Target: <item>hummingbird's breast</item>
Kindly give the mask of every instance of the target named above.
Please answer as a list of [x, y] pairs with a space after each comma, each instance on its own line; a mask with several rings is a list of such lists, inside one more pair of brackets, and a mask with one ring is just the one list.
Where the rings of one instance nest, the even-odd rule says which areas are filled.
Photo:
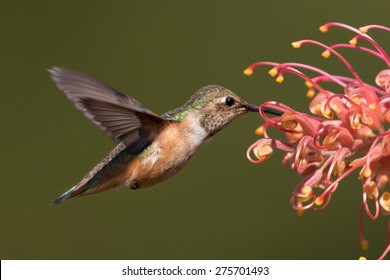
[[181, 122], [173, 122], [161, 132], [151, 144], [130, 163], [125, 173], [125, 185], [132, 187], [138, 188], [148, 187], [160, 182], [176, 174], [185, 164], [188, 160], [196, 151], [199, 146], [207, 139], [208, 135], [204, 129], [200, 125], [195, 117], [190, 115]]

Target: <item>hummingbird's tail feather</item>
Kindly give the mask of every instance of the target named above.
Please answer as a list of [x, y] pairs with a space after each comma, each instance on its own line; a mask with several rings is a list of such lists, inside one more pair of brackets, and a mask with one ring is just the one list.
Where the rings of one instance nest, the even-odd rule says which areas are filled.
[[80, 183], [76, 185], [64, 193], [50, 204], [50, 206], [54, 206], [71, 198], [76, 196], [80, 195], [85, 192], [89, 189], [88, 184], [88, 180], [83, 179]]
[[122, 183], [121, 172], [125, 169], [127, 165], [135, 156], [127, 152], [133, 147], [127, 147], [122, 143], [115, 147], [113, 151], [101, 162], [97, 165], [76, 185], [67, 191], [49, 205], [53, 206], [76, 196], [91, 194], [101, 192], [116, 187]]
[[120, 178], [116, 177], [111, 174], [103, 174], [102, 173], [103, 177], [95, 176], [91, 178], [85, 178], [79, 183], [64, 193], [49, 205], [54, 206], [65, 201], [77, 196], [80, 196], [92, 194], [100, 192], [117, 187], [121, 184]]
[[51, 207], [56, 205], [64, 201], [69, 199], [71, 197], [67, 197], [67, 193], [65, 193], [51, 203], [50, 204], [49, 206]]
[[68, 194], [68, 192], [65, 193], [51, 203], [50, 204], [49, 206], [51, 207], [56, 205], [68, 199], [69, 199]]

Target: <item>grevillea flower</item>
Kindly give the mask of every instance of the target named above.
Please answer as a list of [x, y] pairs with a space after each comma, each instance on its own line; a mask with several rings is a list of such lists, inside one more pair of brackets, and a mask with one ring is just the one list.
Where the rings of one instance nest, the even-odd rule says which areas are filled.
[[[256, 67], [264, 65], [273, 67], [268, 73], [276, 78], [276, 82], [282, 82], [286, 73], [294, 74], [302, 78], [308, 88], [307, 96], [313, 98], [309, 106], [310, 114], [299, 112], [288, 106], [274, 101], [266, 102], [259, 107], [259, 112], [265, 122], [256, 132], [264, 136], [249, 147], [247, 157], [252, 163], [260, 163], [269, 157], [275, 148], [286, 152], [282, 163], [305, 177], [292, 193], [291, 206], [301, 214], [308, 209], [315, 211], [322, 210], [327, 206], [342, 180], [356, 171], [361, 182], [362, 192], [359, 220], [359, 232], [362, 248], [367, 249], [368, 243], [364, 237], [362, 227], [362, 216], [364, 212], [373, 220], [377, 219], [381, 214], [390, 217], [390, 191], [389, 187], [390, 153], [390, 131], [389, 127], [390, 117], [390, 58], [383, 48], [371, 37], [366, 33], [371, 29], [390, 31], [388, 27], [377, 25], [370, 25], [357, 29], [341, 23], [331, 22], [320, 27], [320, 31], [325, 32], [332, 27], [341, 27], [351, 31], [356, 35], [346, 44], [337, 44], [330, 46], [311, 40], [302, 40], [291, 43], [295, 49], [305, 45], [314, 45], [323, 49], [322, 55], [326, 58], [333, 55], [342, 61], [351, 74], [351, 76], [333, 75], [316, 67], [298, 63], [257, 62], [245, 69], [244, 74], [251, 75]], [[367, 53], [383, 61], [386, 68], [379, 72], [373, 84], [364, 82], [351, 65], [339, 52], [343, 47]], [[267, 131], [271, 126], [285, 133], [285, 140], [270, 138]], [[379, 259], [383, 259], [390, 250], [390, 219], [385, 249]], [[267, 116], [264, 111], [265, 106], [281, 111], [281, 116]], [[326, 89], [323, 83], [334, 83], [339, 86], [339, 90], [334, 92]], [[357, 46], [358, 40], [367, 41], [370, 47]], [[310, 77], [305, 72], [313, 73]]]

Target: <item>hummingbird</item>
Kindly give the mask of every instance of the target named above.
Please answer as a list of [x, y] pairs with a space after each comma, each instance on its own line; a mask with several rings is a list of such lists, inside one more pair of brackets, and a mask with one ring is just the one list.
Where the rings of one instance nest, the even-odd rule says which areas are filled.
[[[187, 162], [203, 143], [239, 116], [249, 112], [258, 112], [258, 106], [248, 103], [228, 89], [218, 85], [209, 85], [200, 89], [183, 105], [159, 116], [148, 109], [135, 99], [125, 95], [115, 89], [84, 74], [65, 68], [54, 67], [48, 70], [57, 87], [65, 94], [84, 115], [100, 128], [117, 143], [116, 147], [77, 184], [64, 193], [50, 205], [53, 206], [74, 197], [97, 193], [122, 186], [126, 186], [133, 190], [152, 186], [175, 175]], [[265, 107], [264, 112], [279, 116], [283, 113], [272, 108]]]

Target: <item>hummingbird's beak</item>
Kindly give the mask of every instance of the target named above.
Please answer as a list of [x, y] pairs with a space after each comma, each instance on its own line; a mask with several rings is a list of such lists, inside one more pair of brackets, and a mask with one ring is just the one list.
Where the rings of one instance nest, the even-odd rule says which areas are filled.
[[[281, 116], [285, 113], [283, 112], [273, 108], [267, 107], [263, 107], [263, 112], [276, 116]], [[259, 112], [259, 106], [247, 103], [242, 106], [248, 110], [246, 111], [253, 112]]]
[[246, 111], [253, 112], [259, 112], [259, 106], [252, 104], [247, 103], [242, 106], [246, 109], [248, 110]]

